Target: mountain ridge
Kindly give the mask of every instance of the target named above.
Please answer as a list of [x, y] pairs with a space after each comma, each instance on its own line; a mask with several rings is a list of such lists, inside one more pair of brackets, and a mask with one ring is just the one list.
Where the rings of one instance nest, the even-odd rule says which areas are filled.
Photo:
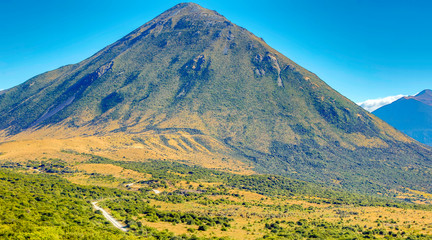
[[403, 97], [392, 103], [375, 110], [373, 113], [387, 122], [399, 130], [419, 141], [432, 147], [432, 90], [426, 89], [414, 96]]
[[414, 96], [404, 97], [407, 99], [414, 99], [428, 105], [432, 105], [432, 90], [428, 89], [426, 89], [422, 91], [421, 92]]

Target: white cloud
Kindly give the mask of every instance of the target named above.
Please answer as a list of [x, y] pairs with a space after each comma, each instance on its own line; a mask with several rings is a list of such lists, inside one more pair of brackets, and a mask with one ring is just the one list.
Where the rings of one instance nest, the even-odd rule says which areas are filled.
[[371, 112], [381, 107], [389, 104], [399, 99], [399, 98], [407, 96], [408, 95], [404, 95], [400, 94], [395, 96], [390, 96], [382, 98], [374, 99], [367, 100], [363, 102], [357, 103], [359, 105], [368, 111]]

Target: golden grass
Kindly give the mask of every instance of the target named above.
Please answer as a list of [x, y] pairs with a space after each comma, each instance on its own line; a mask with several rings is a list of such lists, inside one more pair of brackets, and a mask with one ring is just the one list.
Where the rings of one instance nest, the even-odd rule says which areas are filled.
[[[311, 219], [324, 220], [330, 222], [343, 222], [347, 225], [358, 225], [364, 227], [365, 229], [370, 227], [383, 229], [387, 231], [394, 231], [398, 229], [409, 233], [417, 233], [432, 234], [432, 212], [428, 211], [385, 207], [367, 207], [337, 206], [329, 204], [317, 204], [295, 199], [270, 199], [258, 194], [241, 191], [243, 197], [234, 199], [232, 196], [213, 196], [208, 198], [214, 200], [222, 198], [239, 202], [246, 202], [253, 205], [249, 206], [225, 204], [215, 205], [204, 205], [193, 202], [188, 202], [180, 204], [175, 204], [152, 200], [151, 204], [157, 206], [162, 210], [188, 212], [214, 216], [226, 216], [234, 219], [228, 231], [221, 231], [220, 227], [213, 227], [204, 232], [194, 231], [194, 234], [210, 237], [212, 233], [217, 236], [229, 236], [233, 239], [255, 239], [263, 236], [265, 223], [270, 223], [277, 220], [282, 221], [291, 221], [296, 222], [301, 219]], [[177, 234], [188, 233], [187, 228], [197, 228], [197, 227], [184, 224], [173, 225], [169, 223], [160, 222], [154, 223], [143, 220], [144, 224], [154, 227], [160, 230], [167, 229]], [[270, 205], [291, 205], [294, 204], [300, 205], [304, 208], [313, 207], [314, 211], [291, 210], [285, 213], [278, 210], [269, 208]], [[263, 206], [256, 205], [262, 202]]]
[[[92, 154], [108, 158], [113, 160], [126, 161], [145, 161], [149, 159], [176, 161], [191, 165], [198, 165], [206, 168], [210, 168], [240, 174], [255, 174], [250, 165], [245, 163], [244, 159], [233, 158], [229, 149], [213, 138], [206, 136], [199, 136], [200, 140], [207, 145], [204, 145], [195, 140], [197, 137], [183, 133], [181, 134], [157, 134], [153, 133], [129, 135], [119, 133], [114, 135], [106, 136], [76, 137], [59, 139], [53, 138], [49, 138], [30, 140], [19, 140], [0, 143], [0, 161], [8, 161], [23, 162], [31, 160], [44, 160], [48, 158], [58, 158], [68, 162], [82, 162], [89, 158], [81, 155], [67, 153], [64, 150], [80, 153]], [[212, 151], [206, 148], [211, 147]]]
[[367, 137], [362, 134], [358, 133], [354, 133], [350, 134], [345, 134], [350, 141], [354, 144], [359, 147], [376, 148], [387, 148], [388, 146], [388, 144], [384, 142], [384, 141], [380, 139], [375, 137], [370, 137], [372, 138]]
[[191, 235], [195, 235], [199, 237], [214, 237], [212, 236], [221, 237], [227, 237], [230, 239], [242, 239], [249, 240], [256, 239], [263, 236], [265, 234], [257, 228], [253, 227], [249, 228], [255, 230], [253, 231], [242, 229], [241, 225], [242, 226], [247, 226], [249, 222], [244, 220], [234, 223], [232, 227], [228, 228], [226, 231], [222, 231], [220, 226], [209, 227], [207, 231], [198, 231], [198, 226], [194, 225], [180, 224], [176, 224], [165, 222], [150, 222], [145, 220], [141, 220], [142, 224], [161, 230], [167, 230], [176, 234], [177, 235], [186, 234]]
[[[92, 154], [109, 158], [113, 160], [130, 161], [146, 161], [150, 159], [168, 160], [241, 174], [255, 174], [250, 166], [238, 158], [233, 158], [229, 149], [213, 138], [201, 135], [198, 142], [196, 136], [185, 133], [172, 133], [158, 134], [150, 132], [143, 134], [126, 135], [121, 133], [108, 136], [74, 137], [58, 139], [54, 138], [41, 138], [33, 140], [18, 139], [0, 144], [0, 161], [7, 161], [24, 162], [30, 160], [46, 160], [50, 158], [59, 158], [69, 163], [76, 169], [83, 172], [63, 176], [72, 182], [79, 184], [121, 188], [125, 189], [124, 181], [131, 179], [135, 181], [148, 179], [152, 176], [110, 164], [82, 164], [90, 158], [85, 155], [76, 154], [72, 152]], [[411, 210], [383, 207], [361, 207], [339, 206], [327, 204], [316, 204], [294, 198], [272, 198], [246, 191], [230, 190], [230, 194], [237, 193], [240, 197], [230, 195], [208, 196], [208, 200], [215, 201], [225, 199], [234, 203], [224, 203], [217, 205], [205, 205], [194, 202], [175, 204], [152, 200], [151, 204], [159, 206], [161, 210], [192, 212], [217, 216], [226, 216], [234, 219], [232, 226], [225, 231], [221, 231], [221, 226], [211, 227], [206, 231], [198, 231], [196, 226], [181, 224], [174, 225], [170, 223], [141, 221], [146, 225], [162, 230], [167, 229], [177, 234], [194, 234], [198, 236], [208, 237], [217, 236], [228, 236], [234, 239], [255, 239], [264, 236], [264, 223], [279, 220], [291, 221], [295, 222], [302, 218], [311, 219], [321, 219], [331, 222], [337, 222], [342, 221], [349, 225], [358, 225], [367, 227], [379, 227], [389, 231], [397, 228], [408, 233], [417, 233], [432, 234], [432, 211]], [[362, 135], [354, 134], [349, 136], [356, 146], [375, 147], [381, 147], [385, 145], [379, 140], [366, 138]], [[162, 191], [172, 191], [177, 188], [186, 189], [191, 185], [195, 189], [201, 184], [205, 187], [222, 183], [201, 183], [181, 181], [168, 189], [158, 189]], [[314, 211], [291, 210], [285, 213], [270, 206], [299, 204], [305, 208], [312, 207]], [[432, 194], [407, 189], [410, 193], [401, 194], [401, 198], [419, 195], [427, 199], [432, 199]], [[90, 173], [96, 173], [104, 175], [111, 175], [116, 179], [112, 182], [95, 179], [90, 179]], [[142, 186], [138, 184], [130, 188], [137, 191]], [[403, 141], [411, 141], [408, 137]], [[336, 212], [347, 213], [341, 215]], [[383, 124], [384, 129], [388, 126]]]
[[394, 191], [394, 192], [397, 196], [397, 198], [402, 199], [409, 199], [413, 202], [417, 203], [418, 204], [432, 204], [432, 194], [425, 192], [411, 189], [407, 188], [402, 188], [406, 190], [407, 191]]
[[432, 194], [420, 191], [407, 188], [404, 188], [411, 192], [415, 194], [421, 195], [422, 196], [428, 199], [432, 199]]
[[121, 183], [117, 181], [111, 182], [94, 180], [92, 179], [87, 175], [79, 174], [74, 174], [76, 175], [69, 176], [65, 176], [63, 177], [73, 183], [81, 185], [87, 185], [103, 187], [117, 188], [121, 188], [123, 187]]

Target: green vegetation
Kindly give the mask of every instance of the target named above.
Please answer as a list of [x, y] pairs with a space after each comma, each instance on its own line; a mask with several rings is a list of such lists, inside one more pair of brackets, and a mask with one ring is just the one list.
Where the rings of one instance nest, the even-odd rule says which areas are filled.
[[105, 112], [119, 104], [124, 100], [122, 96], [119, 94], [115, 92], [102, 99], [101, 104], [101, 108], [102, 112]]
[[70, 183], [58, 177], [44, 174], [30, 175], [26, 175], [0, 169], [0, 238], [7, 239], [45, 239], [49, 238], [54, 239], [96, 239], [121, 238], [127, 235], [120, 233], [107, 222], [102, 215], [98, 214], [93, 211], [89, 201], [95, 199], [119, 196], [125, 194], [118, 190], [95, 187], [78, 186]]
[[135, 219], [141, 215], [143, 215], [146, 220], [152, 222], [157, 222], [159, 221], [175, 223], [184, 223], [188, 225], [207, 226], [213, 226], [220, 225], [226, 227], [230, 227], [230, 223], [233, 219], [225, 217], [213, 217], [201, 215], [193, 213], [183, 213], [180, 211], [162, 211], [150, 206], [149, 204], [141, 199], [135, 198], [118, 198], [120, 199], [105, 200], [101, 205], [110, 209], [115, 217], [127, 223], [129, 228], [136, 229], [138, 223], [132, 219]]
[[[185, 164], [167, 161], [151, 160], [144, 162], [131, 162], [115, 161], [105, 158], [99, 156], [83, 154], [91, 158], [87, 163], [107, 163], [119, 166], [125, 168], [152, 175], [152, 180], [148, 181], [150, 187], [155, 188], [167, 188], [167, 182], [175, 183], [181, 180], [185, 181], [212, 182], [223, 183], [218, 190], [210, 188], [204, 189], [210, 194], [217, 195], [218, 191], [225, 190], [224, 194], [227, 194], [226, 189], [227, 187], [254, 192], [268, 196], [279, 196], [288, 197], [299, 196], [306, 197], [305, 200], [315, 203], [327, 203], [341, 205], [366, 206], [380, 206], [406, 208], [425, 209], [432, 209], [431, 205], [419, 205], [392, 198], [367, 195], [349, 192], [327, 186], [290, 179], [282, 176], [272, 175], [253, 175], [249, 176], [233, 174], [205, 168], [197, 166], [189, 166]], [[178, 198], [187, 198], [184, 196], [170, 196], [171, 201], [184, 201]], [[190, 194], [188, 197], [197, 199], [200, 195]]]
[[[259, 235], [252, 239], [308, 239], [312, 238], [355, 239], [379, 238], [398, 239], [432, 239], [429, 235], [409, 229], [411, 225], [417, 225], [415, 221], [400, 222], [387, 217], [364, 221], [364, 207], [401, 209], [401, 211], [431, 211], [431, 205], [419, 205], [386, 198], [373, 197], [349, 193], [314, 184], [274, 175], [260, 175], [244, 176], [193, 166], [168, 161], [128, 162], [115, 161], [94, 155], [80, 154], [89, 158], [86, 164], [110, 164], [152, 175], [150, 179], [136, 182], [140, 191], [129, 191], [100, 187], [75, 185], [60, 177], [84, 173], [74, 171], [59, 171], [63, 169], [73, 169], [68, 163], [59, 159], [48, 159], [40, 162], [34, 161], [23, 164], [5, 163], [0, 173], [0, 238], [23, 238], [31, 236], [36, 240], [45, 236], [62, 239], [138, 239], [142, 237], [158, 239], [218, 239], [222, 232], [238, 231], [240, 226], [242, 231], [249, 234], [259, 231]], [[92, 209], [90, 201], [98, 201], [98, 205], [107, 210], [117, 219], [123, 222], [129, 228], [129, 233], [123, 233], [112, 226], [99, 212]], [[84, 172], [85, 176], [103, 182], [121, 181], [108, 174], [93, 173], [89, 174]], [[161, 226], [178, 225], [188, 229], [186, 233], [176, 233], [164, 230], [170, 227], [157, 227]], [[254, 193], [262, 194], [260, 199], [253, 200], [243, 194]], [[40, 170], [32, 174], [17, 173], [31, 168]], [[249, 219], [249, 225], [238, 225], [239, 219]], [[337, 220], [330, 220], [322, 217], [329, 214], [334, 215]], [[159, 195], [152, 192], [156, 188], [162, 191]], [[215, 231], [221, 233], [208, 235]]]
[[[143, 239], [138, 236], [146, 236], [146, 239], [175, 239], [174, 234], [166, 231], [161, 232], [145, 226], [135, 226], [130, 222], [126, 222], [132, 231], [124, 233], [116, 229], [103, 217], [99, 211], [93, 211], [90, 201], [97, 199], [109, 198], [134, 197], [135, 193], [113, 189], [90, 186], [79, 186], [55, 176], [46, 174], [26, 174], [18, 173], [8, 170], [0, 170], [0, 239]], [[191, 237], [184, 236], [180, 239], [199, 239]]]
[[[153, 133], [162, 139], [165, 132], [182, 134], [186, 132], [198, 141], [201, 134], [210, 137], [228, 149], [222, 151], [231, 158], [251, 164], [258, 173], [275, 174], [305, 181], [335, 186], [359, 193], [388, 194], [400, 186], [432, 193], [432, 179], [431, 150], [411, 141], [329, 87], [314, 74], [299, 66], [270, 47], [245, 29], [235, 25], [219, 14], [194, 4], [183, 4], [177, 6], [84, 61], [42, 74], [0, 95], [0, 128], [12, 136], [37, 124], [40, 137], [52, 126], [65, 129], [69, 136], [90, 135], [105, 133]], [[203, 143], [208, 151], [217, 154], [221, 151]], [[165, 147], [176, 150], [165, 140]]]
[[387, 231], [381, 228], [365, 228], [358, 225], [348, 226], [341, 221], [336, 223], [332, 223], [321, 220], [313, 220], [301, 219], [296, 222], [276, 221], [272, 223], [266, 223], [265, 226], [270, 232], [263, 237], [263, 239], [372, 239], [376, 239], [377, 237], [387, 239], [432, 239], [432, 237], [421, 234], [410, 235], [403, 231]]

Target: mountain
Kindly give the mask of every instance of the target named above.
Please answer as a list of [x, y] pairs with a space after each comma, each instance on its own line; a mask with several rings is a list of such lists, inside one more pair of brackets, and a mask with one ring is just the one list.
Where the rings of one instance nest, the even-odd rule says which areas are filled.
[[[316, 76], [269, 46], [260, 38], [232, 23], [220, 14], [193, 3], [183, 3], [175, 6], [84, 61], [41, 74], [20, 85], [0, 93], [0, 136], [4, 142], [0, 159], [45, 159], [45, 154], [57, 147], [59, 157], [70, 151], [86, 151], [125, 160], [165, 159], [186, 162], [212, 168], [219, 167], [227, 171], [237, 168], [254, 173], [270, 173], [362, 191], [378, 192], [402, 186], [419, 190], [432, 192], [432, 150], [411, 139], [355, 104], [334, 90]], [[25, 156], [18, 156], [23, 150], [28, 151]]]
[[405, 133], [409, 136], [425, 144], [432, 146], [432, 90], [427, 89], [414, 96], [404, 97], [388, 105], [382, 107], [374, 111], [373, 114], [374, 114], [399, 130]]

